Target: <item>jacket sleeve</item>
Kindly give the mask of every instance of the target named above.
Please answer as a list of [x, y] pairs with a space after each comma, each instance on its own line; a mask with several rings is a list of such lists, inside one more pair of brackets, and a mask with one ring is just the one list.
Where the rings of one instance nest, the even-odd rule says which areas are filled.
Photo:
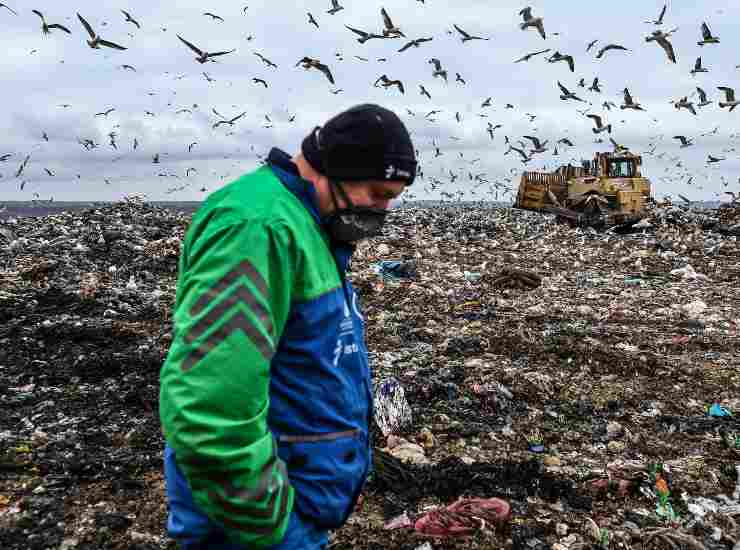
[[173, 341], [160, 376], [160, 416], [166, 441], [174, 449], [177, 462], [190, 486], [195, 503], [211, 520], [223, 527], [230, 539], [253, 549], [279, 543], [285, 534], [294, 499], [284, 463], [277, 457], [276, 444], [267, 424], [270, 363], [288, 316], [297, 256], [289, 230], [261, 223], [237, 222], [205, 230], [200, 234], [184, 240], [189, 246], [181, 250], [186, 256], [181, 266], [173, 327]]

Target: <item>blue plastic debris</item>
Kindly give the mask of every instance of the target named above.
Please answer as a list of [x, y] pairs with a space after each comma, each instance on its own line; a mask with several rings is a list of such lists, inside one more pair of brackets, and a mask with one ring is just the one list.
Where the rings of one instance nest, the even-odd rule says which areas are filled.
[[731, 412], [717, 403], [714, 403], [708, 410], [708, 415], [714, 417], [726, 417], [733, 416]]

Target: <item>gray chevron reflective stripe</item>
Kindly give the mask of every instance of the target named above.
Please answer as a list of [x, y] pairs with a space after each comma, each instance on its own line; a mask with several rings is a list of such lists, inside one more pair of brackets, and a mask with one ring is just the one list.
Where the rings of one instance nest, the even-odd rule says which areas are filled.
[[[242, 275], [246, 276], [263, 296], [269, 296], [269, 291], [266, 282], [249, 260], [243, 260], [223, 277], [219, 281], [211, 290], [214, 296], [224, 291]], [[202, 309], [206, 307], [210, 301], [210, 292], [199, 298], [190, 310], [192, 316], [198, 315]]]
[[[227, 514], [229, 518], [222, 516], [218, 519], [226, 525], [236, 529], [244, 530], [247, 523], [249, 527], [249, 531], [261, 534], [271, 533], [280, 523], [287, 512], [289, 486], [287, 482], [288, 473], [284, 463], [274, 454], [272, 459], [265, 464], [261, 471], [257, 485], [254, 489], [236, 487], [230, 479], [201, 478], [210, 480], [220, 485], [229, 499], [236, 499], [240, 504], [234, 504], [214, 491], [209, 491], [209, 496], [213, 502]], [[235, 518], [245, 518], [245, 523], [236, 522]], [[280, 508], [276, 510], [278, 499], [280, 499]], [[269, 520], [265, 523], [254, 521], [255, 520]]]
[[[269, 362], [274, 354], [274, 342], [262, 333], [256, 323], [249, 319], [244, 311], [232, 311], [233, 306], [244, 304], [257, 318], [272, 338], [274, 328], [269, 310], [258, 298], [266, 301], [269, 294], [268, 288], [264, 279], [257, 271], [249, 260], [244, 260], [219, 280], [217, 284], [199, 297], [190, 310], [190, 314], [194, 317], [200, 314], [212, 303], [213, 307], [195, 323], [185, 335], [184, 340], [193, 347], [181, 364], [181, 369], [186, 372], [193, 367], [236, 330], [241, 330], [250, 340], [260, 354]], [[217, 323], [225, 318], [229, 319], [212, 333], [202, 342], [196, 346], [195, 342]], [[258, 295], [239, 278], [246, 277], [255, 287], [261, 296]], [[235, 283], [239, 283], [227, 292], [223, 293]]]

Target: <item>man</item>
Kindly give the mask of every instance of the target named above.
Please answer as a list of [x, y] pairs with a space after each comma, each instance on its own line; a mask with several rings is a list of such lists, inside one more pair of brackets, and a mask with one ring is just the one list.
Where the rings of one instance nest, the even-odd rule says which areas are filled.
[[170, 512], [167, 529], [184, 550], [273, 548], [302, 550], [326, 547], [328, 530], [342, 526], [354, 508], [371, 465], [368, 425], [372, 414], [371, 383], [364, 337], [364, 322], [351, 284], [344, 277], [356, 241], [378, 234], [390, 202], [412, 183], [417, 170], [414, 149], [406, 128], [393, 112], [370, 103], [344, 111], [313, 131], [303, 141], [300, 154], [293, 158], [273, 147], [266, 165], [211, 194], [194, 216], [184, 240], [180, 258], [172, 345], [161, 372], [160, 415], [166, 440], [165, 471]]

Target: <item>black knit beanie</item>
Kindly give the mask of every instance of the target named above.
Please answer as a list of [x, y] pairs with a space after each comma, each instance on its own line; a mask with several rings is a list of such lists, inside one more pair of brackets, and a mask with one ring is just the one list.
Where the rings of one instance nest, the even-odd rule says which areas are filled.
[[351, 108], [335, 116], [325, 123], [323, 127], [316, 127], [302, 142], [302, 154], [314, 169], [332, 179], [339, 181], [356, 181], [372, 179], [381, 180], [402, 180], [409, 186], [415, 178], [417, 165], [413, 145], [406, 127], [397, 115], [389, 110], [374, 104], [362, 104]]

